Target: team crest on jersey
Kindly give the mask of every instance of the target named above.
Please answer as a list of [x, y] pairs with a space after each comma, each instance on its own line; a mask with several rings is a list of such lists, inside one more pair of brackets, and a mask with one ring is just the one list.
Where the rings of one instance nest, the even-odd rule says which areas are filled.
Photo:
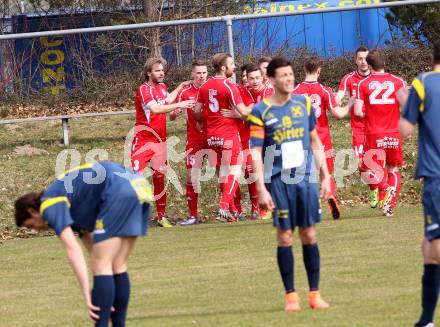
[[102, 234], [106, 233], [105, 229], [104, 228], [104, 223], [102, 219], [97, 219], [95, 223], [95, 229], [93, 233], [96, 234]]
[[299, 106], [291, 106], [290, 108], [292, 113], [294, 116], [295, 117], [303, 117], [303, 111], [301, 107]]

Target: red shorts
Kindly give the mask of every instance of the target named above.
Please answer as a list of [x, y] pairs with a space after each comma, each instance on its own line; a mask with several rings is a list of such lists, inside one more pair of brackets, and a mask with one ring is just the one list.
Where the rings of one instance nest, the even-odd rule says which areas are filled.
[[142, 138], [134, 137], [132, 144], [131, 158], [132, 166], [133, 170], [137, 172], [143, 172], [146, 167], [150, 162], [150, 168], [157, 172], [162, 173], [166, 173], [167, 159], [167, 146], [165, 142], [150, 141]]
[[365, 134], [363, 133], [353, 133], [352, 136], [352, 148], [354, 153], [354, 157], [359, 159], [360, 158], [362, 157], [364, 150]]
[[201, 168], [203, 164], [203, 162], [205, 155], [208, 155], [207, 151], [208, 147], [206, 140], [203, 143], [199, 142], [187, 142], [186, 147], [186, 165], [187, 169], [197, 168]]
[[385, 167], [385, 164], [390, 167], [401, 166], [403, 162], [402, 141], [400, 133], [386, 133], [382, 134], [365, 135], [365, 144], [362, 167], [363, 170], [375, 170], [371, 167], [377, 167], [378, 164], [381, 167]]
[[233, 135], [219, 136], [208, 136], [207, 141], [208, 147], [215, 152], [216, 156], [215, 162], [212, 157], [208, 155], [210, 164], [217, 167], [231, 165], [242, 165], [243, 161], [242, 154], [242, 147], [240, 138], [238, 133]]

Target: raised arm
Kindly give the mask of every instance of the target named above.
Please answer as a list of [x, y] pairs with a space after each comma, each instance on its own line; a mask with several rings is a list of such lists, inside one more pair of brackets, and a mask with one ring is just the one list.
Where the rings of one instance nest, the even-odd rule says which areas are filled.
[[150, 109], [153, 113], [158, 114], [166, 113], [174, 111], [180, 109], [180, 110], [192, 108], [195, 104], [195, 100], [187, 100], [178, 103], [174, 103], [166, 105], [155, 103], [157, 104], [154, 104], [150, 105]]

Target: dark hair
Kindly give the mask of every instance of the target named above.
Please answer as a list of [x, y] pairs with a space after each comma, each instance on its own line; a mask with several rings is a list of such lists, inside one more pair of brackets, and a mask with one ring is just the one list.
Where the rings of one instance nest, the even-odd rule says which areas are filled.
[[370, 51], [366, 58], [367, 63], [374, 69], [372, 70], [378, 71], [385, 68], [385, 62], [384, 58], [382, 54], [379, 50], [375, 49], [371, 51]]
[[39, 211], [41, 203], [41, 199], [43, 192], [35, 193], [37, 192], [32, 192], [24, 195], [17, 199], [14, 204], [15, 212], [15, 222], [18, 227], [21, 227], [26, 220], [30, 218], [28, 210], [31, 208]]
[[218, 53], [214, 55], [212, 61], [212, 66], [215, 72], [217, 73], [221, 72], [221, 67], [226, 65], [226, 61], [228, 58], [232, 58], [233, 57], [229, 54], [225, 53]]
[[440, 64], [440, 40], [438, 41], [436, 41], [433, 46], [433, 61], [435, 65]]
[[244, 64], [240, 67], [241, 74], [242, 73], [245, 71], [247, 72], [248, 70], [248, 66], [250, 66], [250, 64], [248, 63]]
[[276, 73], [276, 69], [289, 66], [292, 67], [292, 65], [286, 58], [282, 57], [274, 57], [269, 63], [268, 67], [267, 68], [267, 76], [270, 77], [274, 78]]
[[359, 52], [367, 52], [369, 51], [368, 47], [367, 47], [363, 45], [362, 45], [358, 47], [355, 52], [356, 56]]
[[193, 60], [192, 64], [192, 68], [200, 66], [208, 66], [206, 62], [207, 61], [205, 61], [202, 59], [197, 59]]
[[316, 56], [311, 56], [313, 57], [308, 57], [304, 62], [304, 69], [306, 73], [312, 74], [316, 72], [322, 65], [322, 63], [320, 59]]
[[266, 62], [271, 63], [269, 62], [273, 59], [271, 57], [267, 56], [262, 56], [258, 61], [258, 65], [262, 64], [260, 63], [264, 63]]
[[254, 64], [250, 64], [246, 66], [248, 67], [247, 68], [246, 70], [247, 74], [252, 73], [250, 72], [260, 71], [260, 67], [259, 69], [258, 65]]

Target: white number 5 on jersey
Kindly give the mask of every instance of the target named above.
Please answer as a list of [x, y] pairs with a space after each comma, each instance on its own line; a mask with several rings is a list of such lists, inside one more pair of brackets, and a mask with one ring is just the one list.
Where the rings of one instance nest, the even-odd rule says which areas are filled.
[[218, 101], [215, 96], [217, 95], [217, 90], [215, 89], [209, 89], [209, 110], [210, 108], [211, 112], [215, 112], [219, 111], [219, 105]]
[[[385, 81], [381, 83], [377, 81], [373, 81], [369, 83], [369, 89], [374, 91], [370, 94], [369, 98], [370, 104], [393, 104], [395, 103], [395, 99], [390, 97], [393, 93], [395, 90], [394, 84], [390, 81]], [[379, 96], [382, 91], [385, 91], [382, 95], [380, 98]]]

